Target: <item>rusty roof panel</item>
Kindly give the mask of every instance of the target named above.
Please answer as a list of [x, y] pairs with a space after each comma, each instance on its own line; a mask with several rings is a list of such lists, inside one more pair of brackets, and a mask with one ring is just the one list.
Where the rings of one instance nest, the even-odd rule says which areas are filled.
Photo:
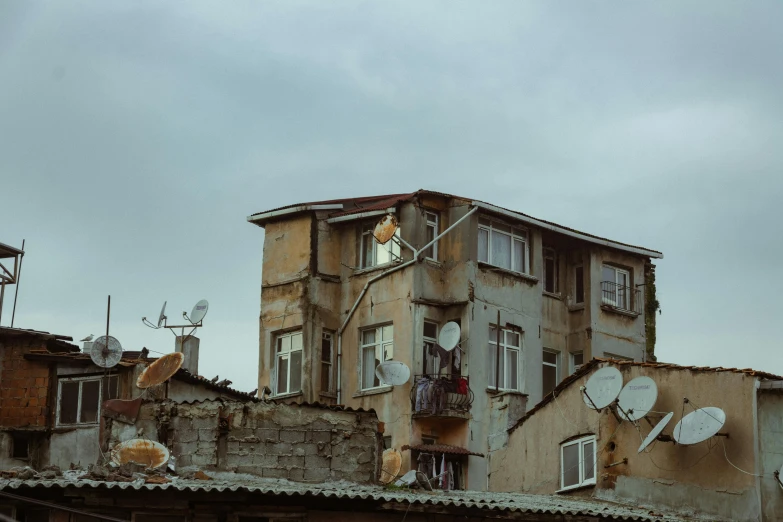
[[481, 453], [473, 452], [465, 448], [443, 444], [422, 444], [418, 445], [403, 445], [400, 449], [404, 451], [409, 449], [419, 451], [431, 453], [472, 456], [484, 457], [485, 455]]

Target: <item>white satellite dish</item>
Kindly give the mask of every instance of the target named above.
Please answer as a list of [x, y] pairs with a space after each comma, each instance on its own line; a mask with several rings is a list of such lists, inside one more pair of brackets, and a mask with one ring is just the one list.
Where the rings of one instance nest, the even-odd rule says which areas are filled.
[[167, 301], [164, 301], [164, 303], [160, 312], [157, 324], [157, 326], [159, 329], [162, 325], [165, 319], [166, 319], [165, 312]]
[[417, 476], [417, 470], [411, 470], [407, 472], [395, 482], [395, 486], [403, 486], [405, 485], [410, 486], [415, 483], [417, 479], [416, 474]]
[[674, 414], [673, 412], [669, 412], [667, 415], [656, 424], [648, 435], [644, 440], [638, 449], [638, 453], [641, 453], [645, 449], [658, 437], [668, 424], [671, 420]]
[[445, 324], [441, 329], [438, 339], [438, 344], [447, 351], [451, 351], [456, 347], [460, 340], [461, 334], [460, 327], [456, 322], [450, 321]]
[[207, 313], [209, 305], [207, 300], [203, 299], [196, 303], [188, 319], [189, 319], [192, 324], [197, 324], [201, 322]]
[[589, 379], [585, 386], [583, 393], [584, 402], [590, 407], [599, 410], [606, 407], [616, 399], [621, 390], [623, 385], [621, 372], [616, 368], [609, 366], [597, 370]]
[[99, 337], [92, 343], [92, 347], [90, 351], [90, 356], [94, 364], [103, 368], [110, 368], [115, 366], [122, 359], [122, 347], [119, 341], [115, 337], [103, 335]]
[[676, 442], [683, 445], [690, 445], [702, 442], [717, 434], [724, 424], [726, 420], [725, 412], [721, 409], [716, 407], [707, 407], [698, 409], [690, 413], [681, 419], [675, 427], [673, 435]]
[[653, 408], [657, 399], [658, 392], [656, 383], [650, 378], [645, 376], [641, 376], [633, 379], [626, 384], [621, 391], [618, 398], [619, 402], [618, 414], [624, 419], [631, 421], [636, 421], [646, 416], [649, 411]]
[[377, 377], [383, 384], [397, 386], [407, 383], [409, 381], [411, 373], [409, 367], [403, 363], [398, 361], [385, 361], [378, 365], [375, 372]]

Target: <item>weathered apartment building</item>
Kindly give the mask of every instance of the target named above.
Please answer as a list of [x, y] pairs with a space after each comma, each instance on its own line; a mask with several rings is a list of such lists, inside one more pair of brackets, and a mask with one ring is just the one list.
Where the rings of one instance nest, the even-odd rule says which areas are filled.
[[[593, 498], [634, 505], [651, 510], [672, 510], [686, 516], [700, 516], [713, 520], [740, 521], [773, 521], [783, 519], [783, 488], [779, 471], [783, 465], [783, 377], [749, 369], [682, 366], [669, 364], [593, 359], [559, 385], [510, 429], [507, 443], [491, 454], [490, 491], [538, 494], [557, 494], [563, 497]], [[657, 388], [657, 399], [651, 412], [637, 422], [631, 422], [613, 414], [610, 408], [597, 411], [586, 406], [582, 389], [595, 372], [608, 366], [618, 368], [625, 384], [638, 377], [651, 378]], [[677, 435], [677, 422], [698, 408], [719, 407], [726, 416], [719, 434], [696, 444], [676, 444], [670, 438]], [[674, 413], [658, 438], [639, 452], [641, 443], [668, 413]]]
[[[251, 215], [247, 220], [265, 229], [261, 298], [259, 388], [270, 386], [274, 400], [333, 403], [376, 410], [384, 424], [385, 445], [404, 450], [404, 470], [432, 457], [448, 460], [454, 470], [456, 489], [486, 490], [488, 481], [487, 453], [503, 444], [508, 429], [560, 381], [595, 356], [638, 361], [654, 360], [656, 296], [653, 259], [663, 258], [660, 252], [591, 235], [480, 201], [422, 190], [412, 193], [296, 204]], [[412, 377], [404, 386], [384, 386], [375, 375], [376, 365], [387, 360], [401, 361], [411, 369]], [[440, 328], [451, 320], [461, 325], [461, 345], [445, 354], [436, 345]], [[372, 235], [377, 221], [390, 213], [400, 222], [396, 240], [381, 246]]]

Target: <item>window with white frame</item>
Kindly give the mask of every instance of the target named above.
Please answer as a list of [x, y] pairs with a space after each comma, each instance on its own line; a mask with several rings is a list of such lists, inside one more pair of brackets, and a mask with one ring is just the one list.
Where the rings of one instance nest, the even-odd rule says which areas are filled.
[[630, 309], [630, 291], [629, 287], [630, 281], [630, 271], [608, 265], [603, 265], [602, 270], [602, 303], [610, 305], [622, 309]]
[[326, 392], [334, 392], [333, 379], [333, 360], [334, 356], [333, 343], [333, 333], [328, 331], [322, 331], [321, 356], [321, 391]]
[[363, 330], [360, 331], [361, 341], [361, 347], [362, 389], [369, 389], [381, 386], [381, 383], [377, 377], [375, 371], [377, 366], [384, 361], [392, 360], [394, 355], [393, 334], [393, 325], [386, 325]]
[[569, 489], [587, 485], [594, 485], [596, 482], [595, 476], [596, 458], [596, 442], [594, 434], [561, 444], [561, 489]]
[[543, 252], [544, 256], [544, 291], [550, 293], [555, 294], [559, 292], [559, 277], [556, 251], [551, 248], [544, 248]]
[[[488, 354], [489, 382], [490, 387], [506, 390], [522, 391], [521, 380], [521, 366], [522, 336], [520, 332], [509, 329], [500, 329], [500, 344], [498, 349], [497, 341], [498, 331], [496, 325], [489, 325], [489, 332]], [[499, 368], [498, 365], [498, 355], [499, 357]]]
[[[425, 244], [428, 244], [435, 239], [439, 233], [439, 214], [432, 212], [425, 212], [426, 220], [426, 237]], [[438, 257], [438, 244], [436, 243], [423, 252], [425, 257], [436, 261]]]
[[301, 330], [277, 335], [275, 339], [276, 352], [275, 352], [276, 384], [276, 395], [280, 395], [299, 392], [301, 390], [302, 372], [303, 343]]
[[544, 349], [543, 354], [542, 383], [543, 381], [543, 395], [546, 395], [552, 391], [557, 385], [560, 379], [560, 353], [554, 350]]
[[522, 273], [529, 274], [529, 249], [527, 232], [523, 229], [507, 225], [501, 222], [484, 218], [479, 218], [478, 241], [478, 260], [498, 267]]
[[584, 355], [582, 351], [577, 352], [572, 352], [570, 355], [570, 359], [571, 373], [573, 373], [580, 369], [584, 362]]
[[100, 416], [100, 406], [104, 400], [115, 399], [119, 396], [118, 392], [119, 380], [117, 375], [109, 375], [105, 376], [92, 376], [60, 378], [58, 382], [58, 392], [57, 425], [95, 424], [99, 422]]
[[437, 374], [440, 367], [440, 360], [439, 355], [434, 346], [437, 344], [438, 324], [434, 322], [425, 320], [423, 324], [423, 369], [422, 373], [426, 375]]
[[[389, 240], [386, 244], [382, 245], [376, 241], [373, 232], [377, 222], [367, 222], [362, 225], [360, 253], [361, 251], [360, 268], [367, 268], [387, 264], [400, 259], [400, 245], [393, 239]], [[395, 233], [395, 236], [399, 236], [399, 227]]]

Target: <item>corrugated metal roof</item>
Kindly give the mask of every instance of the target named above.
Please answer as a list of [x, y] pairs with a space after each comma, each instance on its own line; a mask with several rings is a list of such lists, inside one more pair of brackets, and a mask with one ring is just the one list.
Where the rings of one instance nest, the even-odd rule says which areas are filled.
[[562, 495], [540, 495], [468, 491], [440, 491], [430, 492], [409, 490], [390, 490], [382, 487], [345, 482], [314, 484], [301, 483], [228, 473], [215, 473], [212, 480], [188, 480], [172, 476], [172, 482], [165, 484], [146, 484], [140, 480], [132, 482], [107, 482], [69, 478], [76, 472], [65, 472], [66, 477], [55, 480], [32, 480], [0, 479], [0, 490], [17, 490], [21, 488], [76, 488], [96, 490], [170, 490], [186, 492], [229, 492], [252, 493], [275, 496], [289, 496], [318, 497], [350, 500], [359, 499], [415, 505], [472, 508], [494, 511], [567, 516], [590, 516], [608, 520], [678, 522], [689, 519], [675, 514], [663, 514], [639, 507], [621, 505], [602, 501]]
[[[304, 407], [311, 407], [335, 411], [361, 413], [370, 413], [374, 414], [377, 412], [373, 409], [354, 408], [343, 405], [333, 405], [316, 402], [302, 402], [300, 403], [295, 402], [285, 403], [291, 406]], [[269, 398], [275, 402], [273, 397]]]
[[29, 335], [39, 337], [48, 340], [52, 340], [73, 341], [73, 337], [69, 336], [57, 334], [53, 334], [48, 332], [29, 329], [4, 327], [0, 327], [0, 335]]
[[527, 411], [525, 415], [517, 421], [515, 425], [508, 429], [509, 434], [546, 405], [553, 400], [553, 395], [559, 395], [566, 388], [589, 373], [593, 368], [602, 363], [610, 363], [616, 366], [632, 366], [683, 371], [689, 371], [703, 373], [719, 373], [724, 372], [739, 373], [758, 378], [772, 380], [783, 380], [783, 376], [773, 374], [748, 368], [744, 369], [716, 367], [683, 366], [669, 363], [649, 362], [641, 362], [603, 358], [594, 358], [573, 374], [564, 379], [553, 391], [544, 396], [540, 402]]
[[421, 189], [415, 192], [404, 194], [391, 194], [368, 197], [338, 199], [297, 203], [253, 214], [250, 218], [263, 214], [300, 206], [336, 204], [342, 204], [344, 209], [335, 211], [328, 216], [335, 217], [373, 210], [385, 209], [394, 206], [400, 202], [409, 201], [421, 195], [432, 195], [463, 200], [467, 202], [475, 202], [496, 207], [498, 209], [515, 214], [522, 218], [532, 219], [541, 223], [596, 240], [615, 244], [619, 248], [625, 247], [633, 249], [640, 249], [663, 256], [661, 252], [647, 248], [610, 239], [581, 231], [552, 222], [528, 215], [521, 212], [478, 200], [429, 190]]
[[222, 385], [212, 381], [202, 376], [193, 374], [186, 369], [180, 368], [174, 376], [176, 378], [182, 381], [192, 384], [201, 385], [212, 390], [231, 394], [242, 399], [248, 399], [256, 401], [261, 400], [256, 397], [256, 392], [243, 392], [230, 387], [226, 385]]
[[469, 455], [481, 457], [484, 457], [484, 454], [470, 451], [470, 450], [461, 447], [443, 444], [420, 444], [418, 445], [403, 445], [400, 449], [404, 451], [408, 449], [432, 453], [459, 455]]

